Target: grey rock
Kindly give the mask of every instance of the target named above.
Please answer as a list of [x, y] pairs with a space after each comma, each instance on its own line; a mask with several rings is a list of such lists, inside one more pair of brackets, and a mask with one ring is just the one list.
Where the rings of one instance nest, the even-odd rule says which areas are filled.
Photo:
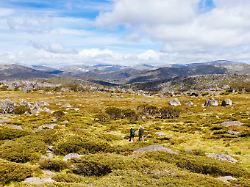
[[64, 108], [71, 108], [72, 107], [69, 103], [66, 103], [60, 107]]
[[14, 129], [20, 130], [24, 130], [23, 129], [21, 126], [15, 125], [8, 125], [7, 127]]
[[194, 106], [193, 102], [190, 101], [186, 103], [186, 107], [187, 106], [191, 107]]
[[45, 124], [40, 126], [39, 126], [36, 131], [40, 131], [44, 129], [52, 129], [56, 126], [58, 125], [56, 124]]
[[230, 184], [229, 180], [230, 181], [233, 180], [237, 180], [237, 179], [231, 176], [221, 176], [223, 177], [218, 177], [217, 179], [224, 182], [228, 184]]
[[241, 134], [239, 133], [241, 132], [231, 130], [228, 130], [228, 134], [235, 135]]
[[233, 103], [231, 99], [224, 99], [221, 104], [223, 106], [231, 106]]
[[51, 144], [49, 147], [48, 145], [48, 150], [53, 151], [54, 149], [54, 148]]
[[180, 106], [181, 105], [180, 101], [176, 98], [175, 98], [171, 100], [170, 100], [168, 104], [171, 106]]
[[213, 98], [210, 98], [206, 100], [204, 104], [204, 106], [207, 106], [205, 107], [210, 106], [218, 106], [218, 101]]
[[65, 161], [75, 158], [79, 158], [83, 155], [81, 155], [77, 153], [70, 153], [66, 155], [65, 155], [63, 159], [63, 161]]
[[161, 151], [166, 152], [172, 154], [176, 154], [178, 153], [168, 148], [166, 148], [160, 145], [151, 145], [149, 146], [137, 149], [132, 153], [139, 153], [150, 152], [154, 152]]
[[218, 153], [206, 153], [206, 156], [217, 160], [231, 162], [229, 163], [234, 163], [238, 162], [237, 160], [230, 156], [226, 154]]
[[236, 126], [242, 126], [242, 123], [238, 121], [227, 121], [220, 124], [220, 125], [225, 127]]
[[14, 102], [13, 102], [9, 100], [5, 100], [1, 102], [0, 103], [0, 109], [1, 109], [3, 114], [13, 113], [15, 106]]
[[167, 135], [163, 132], [156, 132], [155, 134], [159, 136], [164, 136]]
[[30, 178], [26, 178], [23, 182], [25, 183], [37, 185], [41, 184], [50, 183], [56, 182], [54, 180], [49, 177], [47, 178], [32, 177], [28, 177]]

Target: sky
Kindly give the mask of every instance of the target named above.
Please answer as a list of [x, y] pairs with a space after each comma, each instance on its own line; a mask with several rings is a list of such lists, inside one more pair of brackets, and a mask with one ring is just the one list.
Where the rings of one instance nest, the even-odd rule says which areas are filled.
[[133, 65], [142, 64], [161, 65], [212, 61], [221, 59], [250, 63], [250, 0], [0, 0], [0, 64], [16, 64], [57, 66], [74, 65], [109, 64]]

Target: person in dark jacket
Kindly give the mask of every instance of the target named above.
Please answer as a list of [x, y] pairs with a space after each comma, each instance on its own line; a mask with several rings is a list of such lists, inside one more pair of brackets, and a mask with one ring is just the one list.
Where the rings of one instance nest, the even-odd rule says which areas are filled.
[[139, 131], [138, 135], [139, 133], [139, 141], [144, 141], [144, 128], [141, 126], [140, 125]]
[[134, 142], [135, 132], [135, 131], [132, 127], [130, 130], [130, 137], [129, 141]]

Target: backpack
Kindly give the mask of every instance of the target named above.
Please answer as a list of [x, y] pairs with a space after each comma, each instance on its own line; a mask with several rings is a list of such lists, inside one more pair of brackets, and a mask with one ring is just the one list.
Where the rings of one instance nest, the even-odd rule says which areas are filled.
[[130, 135], [134, 136], [135, 134], [135, 130], [134, 129], [130, 129]]

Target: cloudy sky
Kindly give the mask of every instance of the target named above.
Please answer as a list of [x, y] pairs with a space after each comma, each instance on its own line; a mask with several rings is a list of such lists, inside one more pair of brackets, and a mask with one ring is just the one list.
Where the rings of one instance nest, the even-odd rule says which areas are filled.
[[77, 64], [92, 64], [103, 63], [132, 65], [144, 63], [156, 65], [163, 65], [177, 63], [201, 62], [222, 59], [245, 62], [250, 62], [250, 0], [0, 0], [0, 63], [40, 64], [53, 66]]

